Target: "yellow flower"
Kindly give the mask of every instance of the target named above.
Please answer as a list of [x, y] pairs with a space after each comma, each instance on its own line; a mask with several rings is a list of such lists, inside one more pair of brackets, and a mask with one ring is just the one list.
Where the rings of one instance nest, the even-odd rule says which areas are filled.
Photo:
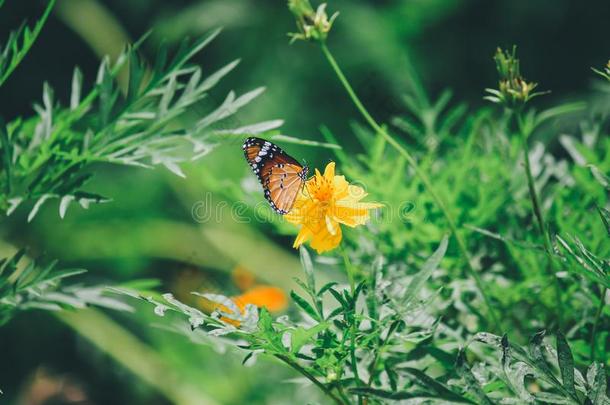
[[323, 175], [316, 169], [315, 175], [306, 182], [305, 186], [297, 198], [292, 209], [285, 217], [288, 222], [298, 225], [300, 229], [293, 246], [297, 248], [310, 239], [310, 246], [319, 253], [334, 249], [339, 245], [342, 235], [340, 224], [352, 227], [365, 224], [369, 217], [369, 210], [381, 207], [381, 204], [360, 202], [367, 194], [362, 188], [348, 183], [343, 176], [335, 175], [335, 162], [330, 162], [326, 167]]

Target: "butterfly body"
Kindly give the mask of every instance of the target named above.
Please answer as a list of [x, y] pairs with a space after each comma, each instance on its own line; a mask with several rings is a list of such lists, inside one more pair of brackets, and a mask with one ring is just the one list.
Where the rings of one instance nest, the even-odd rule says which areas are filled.
[[291, 210], [295, 200], [307, 179], [309, 169], [284, 152], [280, 147], [270, 142], [260, 138], [250, 137], [244, 142], [243, 147], [245, 157], [252, 170], [259, 180], [263, 188], [265, 197], [276, 212], [282, 215], [286, 214]]

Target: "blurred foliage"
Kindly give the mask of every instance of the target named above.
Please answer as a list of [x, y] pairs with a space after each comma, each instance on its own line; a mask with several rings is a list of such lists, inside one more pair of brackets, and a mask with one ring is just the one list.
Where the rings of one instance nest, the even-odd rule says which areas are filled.
[[[11, 403], [68, 403], [75, 393], [87, 403], [242, 403], [329, 402], [295, 367], [302, 367], [329, 388], [344, 386], [344, 394], [376, 401], [417, 398], [480, 403], [604, 403], [610, 357], [609, 276], [610, 81], [606, 80], [608, 1], [545, 0], [537, 1], [434, 0], [330, 1], [328, 13], [340, 11], [327, 41], [369, 111], [413, 153], [451, 210], [501, 318], [502, 332], [487, 334], [484, 306], [453, 241], [442, 248], [442, 262], [428, 264], [448, 230], [443, 216], [407, 163], [380, 137], [363, 124], [314, 44], [288, 43], [295, 26], [286, 4], [248, 0], [160, 1], [58, 0], [53, 14], [49, 2], [0, 0], [0, 111], [2, 210], [13, 208], [2, 224], [1, 316], [8, 323], [1, 327], [0, 398]], [[386, 205], [365, 229], [345, 230], [345, 252], [363, 279], [356, 294], [347, 287], [342, 257], [338, 253], [315, 257], [303, 269], [315, 276], [315, 286], [292, 280], [304, 271], [291, 246], [295, 229], [271, 212], [242, 158], [243, 133], [271, 130], [266, 136], [317, 168], [334, 159], [339, 173], [367, 189], [372, 199]], [[484, 89], [497, 83], [492, 57], [495, 48], [518, 44], [522, 74], [553, 93], [533, 100], [523, 119], [538, 118], [529, 136], [531, 169], [548, 229], [563, 308], [561, 326], [556, 316], [557, 301], [545, 266], [548, 255], [531, 210], [519, 126], [510, 114], [483, 101]], [[193, 330], [180, 314], [232, 332], [241, 330], [212, 315], [225, 298], [246, 295], [249, 285], [272, 285], [294, 294], [285, 318], [262, 310], [238, 349], [229, 336], [209, 336], [209, 326]], [[98, 160], [83, 146], [95, 139], [115, 145]], [[113, 201], [86, 210], [65, 210], [71, 201], [100, 201], [102, 196]], [[367, 386], [357, 386], [349, 344], [353, 337], [358, 373]], [[106, 291], [104, 285], [144, 298], [144, 303]], [[28, 256], [54, 260], [15, 259], [16, 247], [27, 247]], [[224, 32], [207, 45], [207, 35], [222, 25]], [[142, 38], [151, 29], [145, 40], [125, 49], [129, 38]], [[89, 304], [115, 309], [73, 310]], [[88, 273], [63, 272], [62, 268], [86, 268]], [[244, 270], [251, 281], [245, 284], [235, 275]], [[124, 167], [162, 165], [168, 170]], [[190, 291], [206, 294], [213, 303], [192, 295]], [[59, 208], [42, 202], [57, 197]], [[21, 311], [40, 307], [62, 311]], [[178, 137], [187, 147], [175, 150]], [[277, 341], [281, 331], [290, 342]], [[242, 364], [247, 351], [255, 355]], [[190, 161], [205, 152], [205, 160]]]

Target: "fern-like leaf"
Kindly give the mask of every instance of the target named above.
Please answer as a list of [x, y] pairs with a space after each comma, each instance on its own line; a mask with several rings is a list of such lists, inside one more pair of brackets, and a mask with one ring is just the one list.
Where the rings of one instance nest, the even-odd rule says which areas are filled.
[[32, 309], [55, 310], [60, 310], [64, 308], [83, 308], [91, 304], [119, 310], [132, 311], [130, 306], [116, 299], [103, 295], [105, 287], [85, 287], [81, 286], [61, 287], [62, 281], [85, 272], [81, 269], [58, 269], [56, 260], [43, 265], [40, 261], [25, 261], [25, 250], [20, 250], [12, 256], [0, 259], [0, 326], [6, 324], [19, 312]]
[[[24, 120], [18, 119], [4, 126], [0, 121], [0, 137], [3, 147], [0, 186], [5, 192], [0, 198], [0, 208], [9, 215], [21, 204], [30, 201], [34, 204], [28, 216], [30, 222], [45, 203], [54, 199], [59, 200], [60, 217], [65, 216], [70, 203], [77, 202], [86, 209], [90, 204], [109, 201], [106, 197], [83, 190], [92, 175], [87, 171], [92, 163], [107, 163], [148, 168], [161, 165], [178, 176], [185, 176], [179, 166], [182, 162], [198, 159], [210, 152], [222, 137], [260, 133], [274, 129], [282, 124], [281, 119], [237, 127], [228, 126], [225, 121], [262, 93], [263, 89], [259, 88], [238, 96], [232, 90], [221, 104], [195, 123], [181, 117], [208, 95], [212, 87], [237, 66], [236, 60], [205, 77], [200, 67], [191, 64], [191, 59], [216, 37], [220, 31], [215, 32], [195, 42], [185, 40], [171, 58], [167, 46], [161, 45], [154, 64], [150, 69], [137, 51], [142, 41], [130, 46], [112, 63], [106, 58], [101, 62], [95, 85], [87, 94], [83, 94], [82, 74], [78, 68], [74, 71], [68, 107], [64, 107], [55, 99], [53, 89], [44, 83], [42, 102], [34, 106], [37, 116]], [[116, 80], [118, 72], [127, 66], [129, 71], [128, 85], [124, 94]]]
[[[28, 27], [25, 22], [16, 30], [11, 32], [4, 46], [0, 45], [0, 88], [18, 66], [34, 44], [46, 22], [55, 4], [56, 0], [50, 0], [42, 16], [36, 23], [33, 28]], [[0, 1], [0, 8], [4, 2]]]

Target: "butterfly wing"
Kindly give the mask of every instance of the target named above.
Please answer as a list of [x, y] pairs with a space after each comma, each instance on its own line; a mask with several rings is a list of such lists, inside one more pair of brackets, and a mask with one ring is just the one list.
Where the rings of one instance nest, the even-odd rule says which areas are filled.
[[279, 163], [272, 166], [269, 170], [267, 180], [267, 187], [265, 187], [265, 196], [275, 210], [282, 215], [287, 213], [292, 209], [295, 200], [302, 187], [306, 177], [306, 169], [300, 166], [289, 164]]
[[286, 214], [291, 210], [295, 200], [307, 177], [308, 168], [301, 165], [293, 158], [288, 155], [278, 146], [268, 141], [258, 138], [247, 138], [243, 146], [245, 157], [254, 173], [256, 174], [263, 187], [265, 197], [275, 211], [282, 215]]

